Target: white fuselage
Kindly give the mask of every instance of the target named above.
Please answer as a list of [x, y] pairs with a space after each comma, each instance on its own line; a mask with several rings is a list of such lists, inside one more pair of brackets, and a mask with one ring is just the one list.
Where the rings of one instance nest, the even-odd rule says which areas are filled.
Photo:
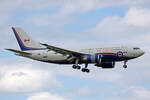
[[[121, 46], [119, 47], [111, 47], [97, 48], [83, 49], [76, 51], [78, 52], [90, 55], [99, 54], [105, 56], [106, 56], [106, 60], [107, 60], [107, 56], [108, 56], [110, 61], [111, 61], [111, 57], [112, 57], [112, 61], [121, 61], [127, 60], [131, 59], [136, 58], [144, 54], [144, 53], [141, 49], [134, 47]], [[45, 50], [38, 50], [26, 51], [33, 54], [29, 56], [27, 56], [27, 57], [32, 59], [41, 61], [45, 62], [56, 63], [61, 63], [65, 64], [65, 63], [67, 60], [68, 55], [64, 55], [57, 53], [53, 51], [49, 51], [48, 49], [43, 49]], [[121, 59], [117, 58], [117, 60], [113, 59], [115, 58], [113, 57], [121, 57], [119, 58]]]
[[89, 72], [91, 71], [87, 68], [88, 66], [88, 64], [93, 64], [98, 67], [107, 68], [114, 68], [115, 66], [115, 62], [120, 61], [124, 61], [124, 63], [123, 67], [127, 69], [127, 65], [126, 64], [128, 60], [136, 58], [143, 55], [144, 53], [140, 48], [136, 47], [120, 46], [116, 47], [112, 47], [94, 48], [85, 49], [75, 50], [70, 50], [50, 45], [44, 43], [40, 43], [36, 42], [31, 38], [27, 35], [27, 34], [22, 28], [18, 27], [12, 27], [12, 29], [19, 45], [21, 50], [21, 51], [13, 49], [5, 49], [12, 52], [13, 52], [17, 55], [40, 61], [45, 62], [59, 64], [73, 64], [72, 68], [77, 69], [81, 69], [81, 65], [80, 67], [79, 64], [85, 64], [85, 66], [86, 67], [82, 68], [82, 72]]

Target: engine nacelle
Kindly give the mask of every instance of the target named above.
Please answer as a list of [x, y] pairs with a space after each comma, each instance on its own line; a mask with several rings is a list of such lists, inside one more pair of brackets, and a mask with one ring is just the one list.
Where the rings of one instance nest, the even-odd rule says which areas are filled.
[[102, 62], [99, 64], [95, 64], [95, 66], [105, 68], [114, 68], [115, 66], [115, 62]]

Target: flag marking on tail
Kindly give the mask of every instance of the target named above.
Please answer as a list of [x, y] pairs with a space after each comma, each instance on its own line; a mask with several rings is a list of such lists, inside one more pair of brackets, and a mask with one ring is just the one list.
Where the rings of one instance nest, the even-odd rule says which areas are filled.
[[25, 39], [24, 42], [30, 42], [30, 39]]

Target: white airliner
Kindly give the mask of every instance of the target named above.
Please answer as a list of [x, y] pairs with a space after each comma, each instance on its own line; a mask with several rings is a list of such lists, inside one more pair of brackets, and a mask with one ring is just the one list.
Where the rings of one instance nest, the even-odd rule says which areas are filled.
[[136, 58], [142, 56], [144, 53], [140, 48], [136, 47], [121, 46], [115, 47], [94, 48], [85, 49], [77, 50], [79, 51], [68, 50], [61, 48], [53, 46], [46, 44], [38, 43], [31, 39], [21, 28], [17, 27], [14, 27], [12, 28], [17, 40], [19, 45], [21, 49], [21, 51], [12, 49], [5, 49], [14, 52], [16, 55], [26, 57], [31, 59], [40, 61], [45, 62], [59, 64], [73, 64], [72, 68], [77, 69], [81, 69], [81, 66], [78, 65], [83, 64], [85, 64], [85, 67], [82, 68], [82, 72], [89, 72], [91, 71], [87, 68], [88, 66], [88, 64], [93, 64], [98, 67], [105, 68], [114, 68], [115, 66], [115, 62], [121, 61], [125, 61], [124, 62], [123, 68], [127, 68], [127, 66], [126, 64], [128, 60]]

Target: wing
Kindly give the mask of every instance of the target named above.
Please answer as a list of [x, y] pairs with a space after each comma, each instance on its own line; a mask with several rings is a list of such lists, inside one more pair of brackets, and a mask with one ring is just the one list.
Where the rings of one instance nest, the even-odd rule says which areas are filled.
[[12, 49], [5, 49], [7, 50], [15, 53], [16, 54], [27, 56], [32, 54], [25, 52]]
[[48, 49], [54, 51], [57, 53], [59, 53], [65, 56], [66, 55], [68, 55], [78, 57], [85, 54], [81, 53], [69, 50], [64, 49], [57, 47], [46, 44], [42, 44], [42, 43], [40, 44], [44, 46]]

